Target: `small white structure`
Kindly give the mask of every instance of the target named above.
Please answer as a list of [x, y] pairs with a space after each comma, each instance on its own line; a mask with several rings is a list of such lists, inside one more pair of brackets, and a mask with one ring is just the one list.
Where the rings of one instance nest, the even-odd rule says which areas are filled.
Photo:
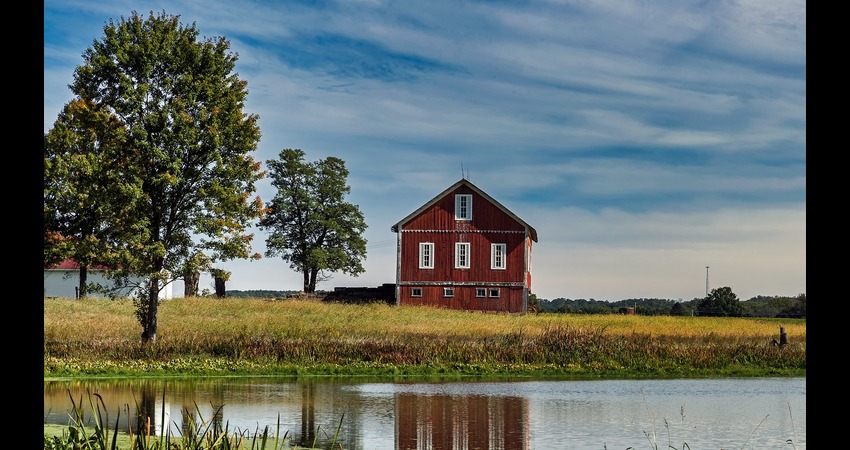
[[[44, 268], [44, 298], [79, 298], [79, 264], [71, 260], [67, 260], [55, 266]], [[111, 286], [113, 282], [104, 276], [105, 268], [96, 266], [97, 267], [89, 267], [87, 271], [87, 283], [98, 283], [105, 286]], [[168, 283], [160, 293], [160, 299], [169, 299], [173, 297], [172, 293], [173, 283]], [[103, 293], [89, 292], [89, 297], [106, 297]], [[126, 292], [120, 292], [121, 296], [131, 296], [133, 290], [127, 289]], [[137, 278], [136, 281], [141, 281], [141, 278]]]

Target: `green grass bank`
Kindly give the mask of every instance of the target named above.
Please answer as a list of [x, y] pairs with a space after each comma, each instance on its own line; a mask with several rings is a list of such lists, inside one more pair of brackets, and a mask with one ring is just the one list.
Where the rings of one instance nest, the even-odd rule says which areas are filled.
[[[160, 302], [156, 343], [142, 344], [132, 301], [125, 299], [44, 299], [44, 377], [177, 376], [315, 375], [320, 376], [516, 376], [573, 378], [645, 378], [806, 376], [806, 320], [798, 319], [725, 318], [664, 316], [543, 314], [501, 314], [459, 311], [422, 307], [396, 307], [383, 304], [349, 305], [299, 299], [281, 300], [203, 297], [167, 300]], [[782, 326], [790, 342], [782, 348], [771, 344], [778, 337]]]

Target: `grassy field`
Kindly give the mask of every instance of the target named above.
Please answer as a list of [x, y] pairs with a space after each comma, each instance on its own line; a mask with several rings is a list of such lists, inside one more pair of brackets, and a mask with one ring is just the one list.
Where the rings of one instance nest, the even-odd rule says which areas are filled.
[[[720, 318], [657, 316], [539, 314], [516, 315], [458, 311], [421, 307], [396, 307], [383, 304], [347, 305], [297, 299], [278, 300], [250, 299], [187, 298], [162, 301], [159, 307], [157, 341], [150, 345], [141, 344], [141, 332], [131, 300], [86, 299], [44, 299], [44, 377], [215, 375], [348, 375], [532, 376], [570, 378], [641, 378], [759, 376], [806, 376], [806, 323], [804, 319]], [[782, 348], [770, 344], [773, 338], [779, 340], [780, 326], [784, 327], [790, 344]]]

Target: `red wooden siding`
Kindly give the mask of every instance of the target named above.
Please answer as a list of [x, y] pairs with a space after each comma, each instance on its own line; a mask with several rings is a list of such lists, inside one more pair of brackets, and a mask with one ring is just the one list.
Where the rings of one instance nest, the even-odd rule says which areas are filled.
[[[479, 282], [509, 283], [511, 282], [524, 284], [525, 258], [524, 233], [469, 232], [438, 232], [402, 231], [401, 244], [403, 250], [401, 262], [401, 279], [407, 281], [439, 281], [450, 280], [456, 283]], [[470, 242], [469, 269], [455, 269], [455, 246], [457, 242]], [[506, 269], [491, 269], [491, 247], [493, 243], [506, 243]], [[433, 269], [419, 269], [419, 243], [429, 242], [434, 244]]]
[[[529, 236], [529, 227], [514, 216], [462, 180], [455, 189], [449, 190], [394, 227], [394, 231], [398, 232], [397, 303], [401, 305], [425, 305], [457, 309], [526, 312], [531, 279], [528, 264], [530, 262], [532, 239], [536, 240], [536, 232]], [[454, 209], [456, 194], [472, 194], [472, 220], [455, 220]], [[457, 242], [470, 243], [469, 268], [455, 269], [455, 246]], [[433, 268], [419, 269], [419, 243], [433, 243]], [[492, 269], [491, 244], [506, 244], [505, 269]], [[454, 287], [453, 297], [444, 297], [443, 287]], [[412, 297], [412, 288], [422, 288], [422, 297]], [[476, 297], [476, 288], [485, 288], [486, 297]], [[499, 288], [499, 297], [490, 297], [490, 288]]]
[[531, 277], [532, 247], [532, 239], [527, 237], [526, 241], [527, 251], [527, 255], [526, 262], [527, 260], [526, 275], [526, 286], [530, 293], [531, 291], [531, 281], [532, 281]]
[[[401, 283], [399, 296], [401, 305], [420, 306], [428, 306], [455, 309], [485, 311], [520, 312], [526, 311], [523, 287], [499, 287], [499, 297], [476, 297], [476, 288], [484, 287], [489, 295], [490, 286], [483, 282], [479, 284], [465, 286], [451, 285], [454, 289], [454, 297], [443, 297], [443, 288], [448, 286], [431, 284], [417, 286]], [[422, 288], [422, 297], [414, 297], [410, 294], [413, 288]]]
[[[404, 224], [402, 229], [409, 230], [451, 230], [462, 229], [467, 226], [479, 230], [497, 230], [504, 231], [513, 230], [521, 233], [525, 230], [523, 226], [497, 206], [480, 196], [467, 186], [462, 185], [439, 200], [430, 208], [424, 211]], [[471, 194], [473, 198], [473, 210], [472, 221], [456, 221], [454, 217], [454, 194]]]

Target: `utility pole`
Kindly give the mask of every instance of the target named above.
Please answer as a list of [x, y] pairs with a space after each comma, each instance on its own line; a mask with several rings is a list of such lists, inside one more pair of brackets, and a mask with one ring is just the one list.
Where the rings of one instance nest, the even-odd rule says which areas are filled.
[[709, 294], [709, 266], [706, 266], [706, 283], [705, 292], [707, 298]]

